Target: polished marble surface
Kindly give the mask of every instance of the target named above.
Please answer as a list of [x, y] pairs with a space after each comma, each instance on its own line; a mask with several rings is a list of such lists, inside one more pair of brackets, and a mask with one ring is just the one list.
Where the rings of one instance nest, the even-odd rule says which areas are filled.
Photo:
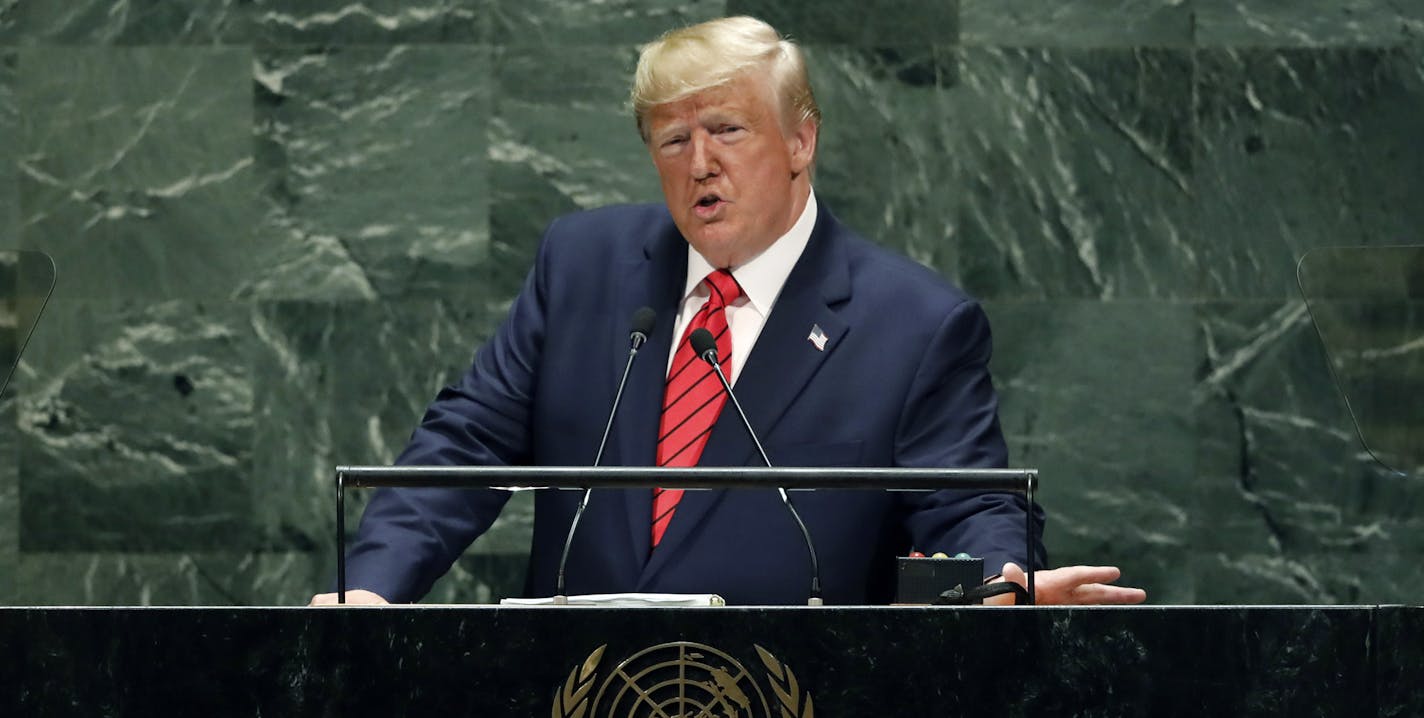
[[[1423, 483], [1379, 468], [1359, 444], [1293, 279], [1297, 257], [1326, 244], [1365, 246], [1422, 240], [1424, 49], [1418, 3], [1144, 0], [772, 3], [761, 0], [514, 1], [85, 0], [62, 4], [0, 0], [0, 247], [46, 250], [59, 262], [59, 287], [0, 412], [0, 604], [279, 604], [300, 602], [331, 579], [333, 466], [390, 461], [431, 395], [465, 365], [522, 283], [543, 225], [563, 212], [614, 202], [657, 200], [660, 191], [624, 105], [636, 46], [664, 29], [730, 12], [763, 13], [805, 42], [825, 118], [816, 184], [824, 203], [862, 233], [942, 272], [982, 298], [996, 330], [995, 373], [1014, 465], [1040, 468], [1055, 563], [1117, 563], [1158, 602], [1334, 603], [1418, 601]], [[518, 502], [437, 588], [432, 601], [483, 601], [519, 590], [531, 510]]]

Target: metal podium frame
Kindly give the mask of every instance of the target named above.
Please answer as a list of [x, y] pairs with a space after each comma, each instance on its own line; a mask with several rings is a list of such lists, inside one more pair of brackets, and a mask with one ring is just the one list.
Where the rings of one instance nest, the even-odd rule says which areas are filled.
[[344, 501], [346, 488], [404, 487], [411, 488], [473, 488], [581, 490], [599, 488], [671, 488], [693, 490], [732, 489], [785, 489], [789, 491], [852, 489], [877, 489], [893, 491], [928, 491], [946, 489], [1011, 492], [1024, 495], [1028, 505], [1025, 526], [1027, 590], [1030, 606], [1035, 602], [1034, 559], [1035, 530], [1033, 497], [1038, 481], [1037, 469], [1019, 469], [744, 467], [658, 468], [654, 467], [420, 466], [338, 466], [336, 470], [337, 603], [345, 604], [346, 582]]

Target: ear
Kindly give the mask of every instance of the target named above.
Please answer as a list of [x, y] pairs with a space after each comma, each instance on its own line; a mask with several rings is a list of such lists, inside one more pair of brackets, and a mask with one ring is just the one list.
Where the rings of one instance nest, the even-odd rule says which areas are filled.
[[814, 121], [808, 119], [800, 123], [786, 139], [790, 156], [790, 163], [793, 175], [799, 175], [807, 170], [812, 164], [814, 160], [818, 136], [818, 127]]

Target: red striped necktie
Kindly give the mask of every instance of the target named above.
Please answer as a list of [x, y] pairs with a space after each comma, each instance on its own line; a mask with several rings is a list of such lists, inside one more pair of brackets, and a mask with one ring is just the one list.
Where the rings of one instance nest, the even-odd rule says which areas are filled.
[[[709, 298], [693, 317], [682, 337], [669, 370], [662, 411], [657, 452], [658, 466], [689, 467], [697, 464], [713, 427], [726, 400], [726, 396], [711, 367], [695, 355], [688, 338], [697, 328], [706, 328], [716, 339], [719, 362], [724, 373], [730, 377], [732, 370], [732, 343], [725, 312], [726, 307], [742, 295], [742, 290], [728, 270], [720, 269], [709, 274], [703, 281], [710, 290]], [[656, 488], [654, 492], [651, 546], [656, 547], [662, 539], [684, 490]]]

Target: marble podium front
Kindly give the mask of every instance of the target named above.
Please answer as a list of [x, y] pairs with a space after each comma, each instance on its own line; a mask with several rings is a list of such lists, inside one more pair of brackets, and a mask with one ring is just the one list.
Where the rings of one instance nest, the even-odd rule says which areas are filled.
[[699, 704], [708, 716], [737, 715], [858, 716], [973, 715], [1424, 716], [1424, 608], [1391, 606], [1313, 607], [1107, 607], [1103, 608], [763, 608], [655, 609], [438, 607], [358, 608], [0, 608], [0, 644], [9, 649], [0, 669], [0, 715], [175, 715], [512, 716], [695, 715]]

